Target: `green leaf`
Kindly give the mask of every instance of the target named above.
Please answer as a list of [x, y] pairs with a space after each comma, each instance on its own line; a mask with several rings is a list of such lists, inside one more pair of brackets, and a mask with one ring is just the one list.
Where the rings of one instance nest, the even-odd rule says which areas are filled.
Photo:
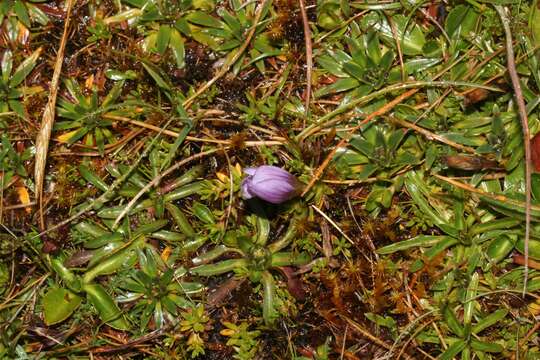
[[88, 300], [96, 309], [102, 321], [106, 322], [110, 326], [119, 330], [126, 330], [129, 328], [129, 324], [124, 317], [121, 310], [111, 297], [101, 285], [97, 284], [87, 284], [83, 286], [83, 288], [87, 295]]
[[274, 302], [275, 292], [275, 284], [274, 280], [272, 276], [267, 270], [262, 273], [261, 281], [263, 285], [263, 316], [265, 323], [270, 324], [274, 323], [278, 315], [276, 311]]
[[434, 245], [445, 240], [452, 240], [453, 238], [446, 236], [419, 235], [411, 239], [388, 245], [377, 250], [377, 254], [388, 254], [416, 247], [429, 247]]
[[464, 340], [458, 340], [448, 347], [448, 349], [437, 359], [442, 360], [451, 360], [457, 355], [465, 348], [467, 344]]
[[[418, 55], [422, 54], [422, 49], [426, 41], [424, 34], [421, 28], [416, 24], [409, 22], [405, 16], [401, 15], [394, 15], [391, 19], [394, 23], [396, 36], [400, 43], [403, 54], [408, 55]], [[384, 41], [391, 47], [395, 48], [396, 42], [392, 28], [385, 17], [378, 15], [374, 13], [370, 13], [366, 18], [366, 28], [372, 27], [378, 31]]]
[[171, 91], [172, 89], [159, 73], [155, 70], [149, 65], [144, 62], [141, 62], [143, 66], [150, 75], [156, 82], [158, 86], [166, 90]]
[[14, 87], [20, 84], [33, 69], [35, 67], [37, 60], [41, 54], [42, 48], [39, 48], [35, 51], [28, 57], [18, 66], [10, 80], [9, 85]]
[[539, 45], [540, 47], [540, 8], [538, 8], [538, 0], [534, 0], [530, 7], [529, 26], [531, 30], [533, 42], [535, 47], [538, 48]]
[[127, 80], [133, 80], [137, 78], [137, 73], [132, 70], [128, 70], [124, 72], [118, 71], [120, 70], [111, 69], [107, 69], [105, 72], [105, 76], [109, 79], [114, 80], [112, 81]]
[[472, 31], [473, 31], [477, 21], [479, 15], [473, 8], [467, 5], [456, 5], [450, 12], [447, 17], [445, 27], [447, 33], [450, 38], [454, 37], [454, 35], [461, 36], [466, 36]]
[[487, 328], [493, 325], [494, 325], [505, 317], [508, 313], [509, 312], [505, 309], [498, 309], [478, 322], [477, 324], [472, 327], [472, 332], [473, 334], [477, 334]]
[[186, 20], [194, 24], [215, 28], [222, 29], [224, 28], [223, 23], [215, 18], [211, 16], [206, 13], [199, 11], [194, 11], [196, 12], [191, 13], [186, 16], [185, 17]]
[[32, 4], [28, 3], [26, 3], [30, 17], [32, 18], [40, 24], [44, 26], [48, 24], [50, 21], [49, 17], [45, 14], [45, 12], [38, 7]]
[[453, 333], [459, 337], [463, 337], [464, 335], [464, 331], [463, 327], [459, 322], [453, 310], [447, 305], [445, 307], [444, 305], [443, 313], [444, 319], [449, 328], [451, 329]]
[[53, 287], [43, 296], [43, 311], [45, 324], [49, 326], [63, 321], [69, 317], [78, 307], [82, 301], [82, 298], [71, 291], [61, 288]]
[[407, 190], [409, 194], [412, 198], [414, 202], [422, 211], [425, 214], [437, 225], [446, 223], [445, 218], [436, 209], [432, 207], [428, 201], [424, 196], [425, 189], [426, 185], [421, 179], [417, 173], [408, 173], [406, 177], [405, 183]]
[[184, 40], [180, 34], [177, 30], [173, 29], [171, 32], [169, 44], [171, 48], [176, 61], [177, 67], [181, 69], [185, 67], [185, 53]]
[[[540, 240], [534, 239], [529, 239], [529, 257], [536, 260], [540, 260]], [[524, 248], [525, 250], [525, 241], [524, 236], [521, 236], [517, 241], [515, 245], [516, 249], [523, 254], [525, 253]]]
[[157, 52], [162, 55], [164, 54], [169, 44], [169, 42], [171, 35], [171, 27], [167, 25], [161, 25], [158, 32], [157, 36], [156, 45]]
[[234, 270], [235, 269], [239, 269], [248, 265], [247, 260], [243, 259], [231, 259], [227, 260], [224, 260], [215, 264], [203, 265], [189, 269], [191, 273], [201, 276], [212, 276], [226, 273]]
[[2, 73], [2, 79], [4, 83], [8, 83], [12, 68], [13, 62], [12, 57], [12, 53], [10, 50], [6, 50], [3, 55], [1, 64], [0, 65]]
[[472, 319], [474, 308], [476, 301], [473, 300], [477, 293], [479, 281], [479, 273], [474, 273], [471, 277], [466, 293], [466, 296], [464, 306], [463, 322], [465, 326], [470, 325]]
[[22, 118], [25, 118], [25, 111], [24, 107], [20, 101], [16, 100], [8, 100], [9, 107], [19, 116]]
[[350, 90], [357, 87], [361, 84], [357, 79], [349, 77], [349, 78], [338, 79], [337, 81], [330, 85], [324, 87], [315, 92], [315, 97], [321, 97], [330, 94], [337, 93]]
[[501, 352], [505, 349], [500, 344], [480, 341], [475, 339], [471, 339], [471, 346], [474, 350], [479, 351], [487, 352], [491, 352], [496, 353]]
[[15, 0], [13, 7], [13, 9], [18, 18], [25, 26], [29, 28], [31, 26], [31, 22], [29, 16], [27, 8], [21, 0]]

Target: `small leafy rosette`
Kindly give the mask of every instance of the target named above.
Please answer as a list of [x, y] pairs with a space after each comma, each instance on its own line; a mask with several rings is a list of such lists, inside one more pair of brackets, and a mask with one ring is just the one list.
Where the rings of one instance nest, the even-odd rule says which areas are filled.
[[248, 176], [243, 180], [241, 188], [243, 199], [249, 199], [257, 197], [270, 203], [279, 204], [284, 202], [298, 195], [301, 187], [299, 181], [290, 173], [278, 167], [272, 166], [265, 165], [255, 168], [247, 168], [243, 170]]

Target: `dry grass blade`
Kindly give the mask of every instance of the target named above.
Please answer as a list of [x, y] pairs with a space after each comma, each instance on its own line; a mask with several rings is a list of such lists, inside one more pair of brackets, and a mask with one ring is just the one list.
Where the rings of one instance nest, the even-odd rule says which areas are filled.
[[67, 0], [67, 12], [64, 25], [64, 29], [58, 51], [52, 79], [50, 85], [50, 91], [48, 100], [43, 115], [40, 130], [36, 138], [36, 150], [34, 175], [36, 199], [39, 203], [40, 230], [45, 230], [45, 224], [43, 210], [43, 187], [49, 143], [55, 118], [55, 108], [59, 82], [62, 66], [64, 59], [64, 52], [67, 40], [69, 27], [71, 18], [71, 10], [73, 6], [74, 0]]
[[311, 96], [313, 59], [312, 56], [313, 51], [312, 48], [311, 32], [308, 19], [305, 5], [304, 0], [299, 0], [300, 9], [302, 18], [305, 41], [306, 53], [306, 83], [305, 114], [304, 125], [305, 123], [305, 119], [309, 117], [310, 109]]
[[525, 194], [526, 198], [525, 203], [525, 230], [524, 253], [525, 257], [524, 272], [523, 296], [525, 296], [528, 278], [529, 236], [530, 238], [531, 204], [531, 159], [530, 134], [528, 124], [528, 119], [526, 107], [521, 88], [518, 74], [516, 68], [513, 46], [512, 35], [509, 24], [509, 19], [506, 10], [498, 5], [494, 5], [500, 17], [504, 28], [506, 39], [507, 63], [508, 70], [514, 90], [523, 133], [523, 140], [525, 151]]

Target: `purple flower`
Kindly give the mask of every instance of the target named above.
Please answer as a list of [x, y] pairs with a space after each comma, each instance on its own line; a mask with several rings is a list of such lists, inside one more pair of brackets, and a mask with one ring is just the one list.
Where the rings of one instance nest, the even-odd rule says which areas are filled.
[[241, 188], [243, 198], [246, 199], [257, 197], [271, 203], [276, 204], [282, 203], [298, 195], [300, 188], [300, 184], [296, 177], [281, 168], [273, 166], [264, 165], [256, 168], [247, 168], [243, 170], [248, 176], [242, 182]]

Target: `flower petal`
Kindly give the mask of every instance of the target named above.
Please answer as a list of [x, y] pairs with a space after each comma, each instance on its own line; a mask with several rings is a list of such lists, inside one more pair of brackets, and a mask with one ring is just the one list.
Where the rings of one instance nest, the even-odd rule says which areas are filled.
[[249, 176], [243, 180], [241, 184], [241, 188], [242, 196], [245, 200], [253, 198], [255, 195], [250, 191], [250, 187], [252, 180], [252, 178], [253, 177]]
[[257, 168], [255, 173], [253, 177], [253, 182], [256, 183], [270, 179], [280, 179], [286, 181], [292, 182], [296, 180], [295, 177], [286, 171], [278, 167], [272, 166], [268, 166], [264, 165]]
[[248, 175], [252, 176], [256, 174], [257, 168], [246, 168], [242, 171]]
[[262, 199], [272, 203], [277, 204], [284, 202], [288, 200], [296, 195], [297, 191], [296, 187], [288, 181], [284, 181], [280, 179], [270, 179], [258, 183], [252, 182], [249, 188], [250, 192], [254, 194], [258, 197]]

